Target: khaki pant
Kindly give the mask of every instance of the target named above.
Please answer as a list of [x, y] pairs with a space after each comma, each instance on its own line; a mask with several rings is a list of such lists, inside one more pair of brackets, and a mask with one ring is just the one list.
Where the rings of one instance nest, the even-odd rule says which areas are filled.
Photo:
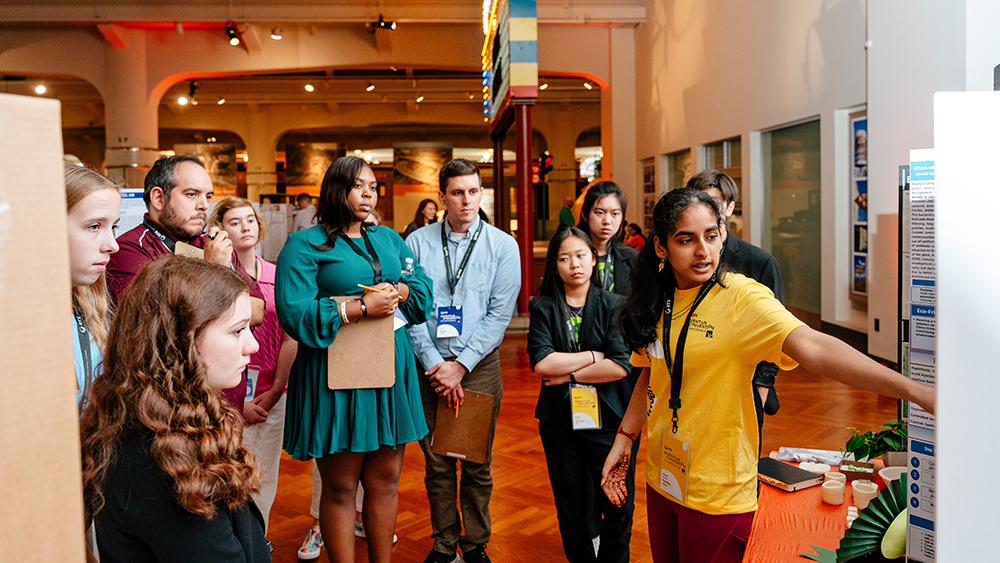
[[[495, 398], [488, 438], [486, 461], [482, 465], [462, 460], [461, 480], [460, 484], [457, 472], [458, 459], [434, 454], [431, 449], [438, 397], [431, 388], [427, 377], [423, 375], [425, 369], [418, 364], [421, 395], [429, 433], [419, 442], [425, 457], [425, 482], [430, 506], [433, 544], [433, 549], [448, 555], [454, 555], [458, 546], [464, 552], [487, 543], [491, 536], [489, 504], [493, 486], [490, 470], [492, 445], [503, 392], [499, 353], [497, 349], [485, 356], [475, 368], [465, 376], [462, 382], [463, 389], [489, 394]], [[462, 536], [463, 523], [465, 532]]]

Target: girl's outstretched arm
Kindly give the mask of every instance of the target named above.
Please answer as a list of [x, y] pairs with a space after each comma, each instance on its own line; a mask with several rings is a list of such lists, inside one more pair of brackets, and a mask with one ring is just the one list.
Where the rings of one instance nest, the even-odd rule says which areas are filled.
[[879, 364], [838, 339], [818, 332], [808, 327], [803, 326], [795, 329], [786, 337], [782, 349], [783, 353], [795, 360], [807, 371], [836, 380], [851, 386], [899, 399], [915, 402], [933, 415], [935, 408], [935, 390], [931, 387], [911, 380], [894, 371]]

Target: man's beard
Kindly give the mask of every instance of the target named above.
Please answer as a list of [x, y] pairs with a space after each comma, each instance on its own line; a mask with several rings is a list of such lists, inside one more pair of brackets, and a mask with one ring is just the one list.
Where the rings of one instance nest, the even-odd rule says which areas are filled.
[[160, 223], [168, 232], [172, 236], [177, 240], [185, 241], [189, 241], [194, 239], [201, 235], [201, 227], [195, 227], [185, 230], [184, 225], [191, 218], [185, 219], [181, 218], [173, 209], [170, 203], [166, 202], [164, 208], [159, 217]]

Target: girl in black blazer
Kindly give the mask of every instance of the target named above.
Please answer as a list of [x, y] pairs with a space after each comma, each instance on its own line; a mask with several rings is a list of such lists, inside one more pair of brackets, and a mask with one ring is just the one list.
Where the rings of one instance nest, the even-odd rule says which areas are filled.
[[584, 199], [578, 227], [589, 236], [596, 251], [598, 262], [597, 270], [598, 286], [618, 295], [624, 296], [628, 294], [630, 273], [638, 252], [624, 243], [625, 230], [626, 224], [624, 220], [627, 207], [626, 199], [619, 186], [609, 181], [601, 181], [590, 186]]
[[[533, 370], [543, 377], [536, 411], [565, 553], [569, 562], [628, 562], [634, 494], [621, 507], [615, 506], [601, 493], [600, 482], [604, 460], [611, 447], [634, 386], [634, 380], [629, 377], [629, 353], [614, 325], [614, 310], [621, 298], [601, 288], [598, 281], [596, 252], [588, 236], [577, 227], [563, 226], [549, 243], [541, 292], [529, 304], [530, 320], [527, 349]], [[629, 466], [626, 481], [634, 485], [634, 466]], [[600, 539], [598, 552], [595, 556], [594, 531]], [[591, 409], [574, 407], [574, 403], [590, 403]], [[639, 450], [635, 439], [632, 460]]]

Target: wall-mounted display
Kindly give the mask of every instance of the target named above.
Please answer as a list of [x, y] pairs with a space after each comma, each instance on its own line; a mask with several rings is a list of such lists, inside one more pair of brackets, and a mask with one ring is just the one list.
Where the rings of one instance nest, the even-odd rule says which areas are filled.
[[[346, 154], [345, 148], [339, 143], [290, 143], [285, 146], [286, 165], [285, 174], [285, 182], [288, 187], [308, 187], [317, 188], [309, 193], [317, 193], [326, 171], [333, 162]], [[299, 193], [294, 190], [288, 193]]]
[[868, 222], [867, 212], [868, 198], [867, 173], [867, 123], [866, 110], [850, 114], [851, 143], [850, 147], [851, 161], [851, 236], [853, 279], [851, 290], [852, 299], [863, 301], [867, 295], [867, 272]]

